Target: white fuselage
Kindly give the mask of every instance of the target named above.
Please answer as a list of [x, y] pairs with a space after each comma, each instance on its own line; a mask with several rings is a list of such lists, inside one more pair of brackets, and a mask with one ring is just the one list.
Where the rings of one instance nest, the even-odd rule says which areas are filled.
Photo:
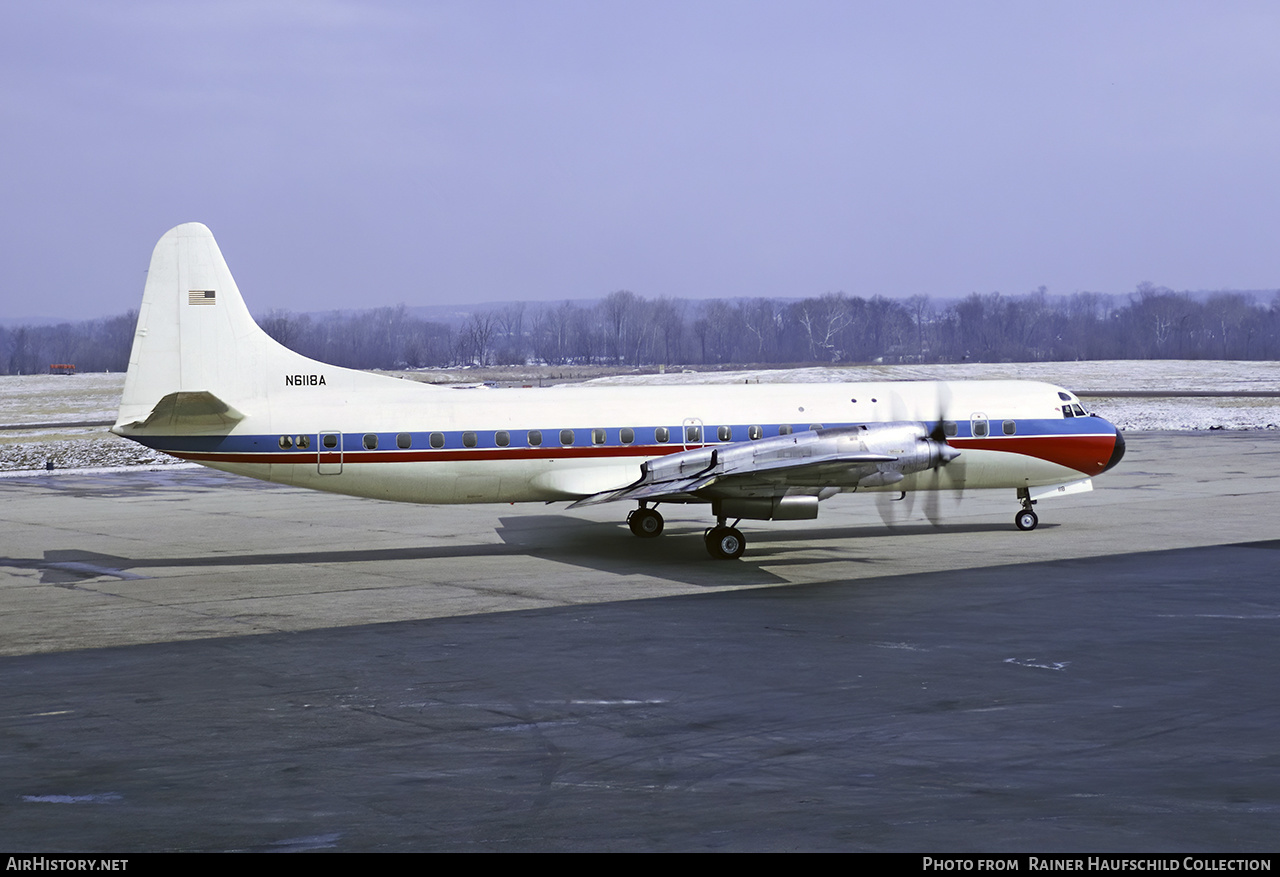
[[[353, 495], [422, 503], [551, 501], [575, 499], [635, 482], [642, 460], [718, 442], [725, 427], [730, 441], [750, 440], [752, 428], [765, 438], [788, 426], [798, 432], [819, 425], [827, 427], [899, 421], [955, 420], [963, 428], [949, 442], [963, 453], [940, 471], [910, 475], [892, 490], [1030, 487], [1067, 482], [1093, 473], [1025, 451], [1025, 445], [1115, 438], [1113, 427], [1095, 418], [1063, 419], [1059, 387], [1028, 382], [683, 385], [560, 387], [536, 389], [441, 389], [406, 380], [383, 378], [349, 390], [333, 371], [323, 385], [299, 384], [273, 397], [268, 417], [249, 416], [228, 433], [218, 448], [160, 448], [216, 468], [261, 479]], [[981, 441], [972, 434], [978, 422], [987, 422], [990, 435]], [[1000, 427], [1011, 421], [1019, 432], [1005, 437]], [[531, 444], [530, 432], [542, 434], [540, 444]], [[1087, 421], [1097, 421], [1096, 429], [1082, 430]], [[665, 427], [667, 442], [654, 438]], [[338, 445], [326, 450], [324, 436]], [[494, 440], [505, 432], [505, 446]]]

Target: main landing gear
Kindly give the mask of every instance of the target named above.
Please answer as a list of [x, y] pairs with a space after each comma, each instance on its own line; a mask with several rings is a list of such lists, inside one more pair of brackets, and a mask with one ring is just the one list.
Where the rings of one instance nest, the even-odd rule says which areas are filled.
[[[704, 540], [708, 553], [715, 559], [736, 559], [742, 556], [746, 547], [746, 539], [736, 526], [727, 526], [725, 517], [719, 517], [716, 525], [705, 532]], [[637, 537], [646, 539], [658, 537], [663, 531], [664, 525], [663, 516], [657, 511], [642, 503], [638, 508], [628, 514], [627, 523], [632, 533]]]
[[664, 520], [661, 514], [655, 510], [648, 508], [643, 504], [638, 508], [632, 511], [627, 518], [627, 522], [633, 534], [641, 538], [653, 538], [658, 536], [662, 533], [664, 526]]
[[715, 527], [708, 529], [704, 535], [704, 539], [707, 550], [712, 557], [718, 559], [736, 559], [741, 557], [746, 547], [746, 541], [743, 535], [736, 527], [726, 526], [722, 517]]
[[1038, 517], [1032, 508], [1035, 503], [1029, 496], [1029, 489], [1020, 487], [1017, 494], [1022, 507], [1015, 517], [1015, 524], [1018, 529], [1024, 531], [1034, 530], [1038, 524]]

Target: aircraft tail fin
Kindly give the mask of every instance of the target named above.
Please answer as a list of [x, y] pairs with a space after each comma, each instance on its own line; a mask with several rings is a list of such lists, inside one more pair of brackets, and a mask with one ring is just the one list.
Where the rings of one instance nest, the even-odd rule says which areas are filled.
[[268, 414], [270, 376], [287, 372], [340, 371], [292, 352], [269, 337], [252, 319], [210, 229], [197, 222], [174, 227], [161, 238], [153, 251], [140, 310], [115, 432], [124, 434], [158, 429], [226, 431], [248, 414]]

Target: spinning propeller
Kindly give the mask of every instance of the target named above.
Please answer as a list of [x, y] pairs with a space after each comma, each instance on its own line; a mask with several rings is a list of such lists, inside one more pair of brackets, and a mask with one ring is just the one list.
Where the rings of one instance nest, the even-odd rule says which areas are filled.
[[[916, 492], [925, 491], [924, 516], [935, 526], [940, 525], [942, 518], [942, 468], [960, 453], [949, 445], [945, 431], [944, 422], [949, 421], [952, 399], [949, 384], [942, 382], [934, 382], [935, 398], [930, 417], [923, 420], [934, 424], [927, 438], [945, 449], [938, 462], [930, 468], [914, 473], [916, 489], [912, 491], [901, 491], [897, 497], [887, 492], [877, 496], [877, 509], [886, 526], [892, 527], [911, 519], [914, 509]], [[899, 393], [894, 389], [891, 398], [890, 410], [892, 418], [904, 420], [918, 419], [919, 411], [909, 411]], [[949, 490], [958, 506], [963, 492], [962, 487], [956, 486]]]

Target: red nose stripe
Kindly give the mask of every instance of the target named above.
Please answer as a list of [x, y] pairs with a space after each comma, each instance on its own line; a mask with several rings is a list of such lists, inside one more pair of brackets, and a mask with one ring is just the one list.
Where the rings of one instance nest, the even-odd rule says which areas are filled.
[[966, 438], [948, 439], [948, 443], [960, 450], [977, 449], [1022, 454], [1051, 462], [1074, 469], [1090, 476], [1097, 475], [1105, 470], [1115, 448], [1115, 435], [1077, 435], [1073, 436], [1025, 436], [991, 437], [982, 439]]

